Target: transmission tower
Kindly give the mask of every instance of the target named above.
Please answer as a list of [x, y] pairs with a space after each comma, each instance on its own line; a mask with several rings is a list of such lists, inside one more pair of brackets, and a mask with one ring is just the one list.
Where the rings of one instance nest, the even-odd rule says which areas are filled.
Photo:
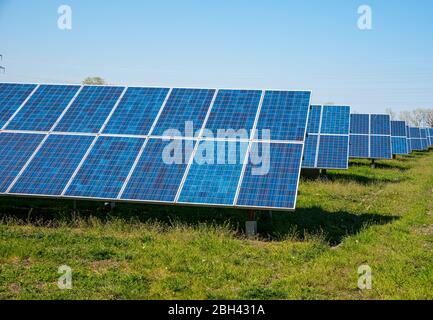
[[[0, 64], [0, 73], [5, 73], [5, 69], [6, 71], [5, 67]], [[0, 54], [0, 63], [3, 59], [3, 56], [4, 55]]]

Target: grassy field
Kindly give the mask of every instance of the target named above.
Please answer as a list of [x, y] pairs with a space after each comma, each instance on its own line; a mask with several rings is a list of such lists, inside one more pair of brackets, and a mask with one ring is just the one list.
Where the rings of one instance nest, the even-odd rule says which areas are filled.
[[[242, 231], [246, 218], [245, 212], [228, 210], [121, 205], [112, 211], [96, 203], [79, 203], [79, 216], [71, 217], [71, 202], [23, 200], [8, 198], [0, 198], [0, 299], [282, 299], [433, 299], [433, 153], [417, 153], [391, 161], [378, 163], [378, 168], [372, 170], [366, 161], [352, 162], [349, 171], [333, 172], [318, 180], [302, 179], [297, 211], [293, 213], [260, 214], [258, 218], [260, 237], [254, 240], [245, 239]], [[61, 290], [57, 287], [58, 269], [62, 264], [73, 268], [73, 290]], [[373, 272], [372, 290], [358, 290], [358, 269], [359, 265], [369, 265]]]

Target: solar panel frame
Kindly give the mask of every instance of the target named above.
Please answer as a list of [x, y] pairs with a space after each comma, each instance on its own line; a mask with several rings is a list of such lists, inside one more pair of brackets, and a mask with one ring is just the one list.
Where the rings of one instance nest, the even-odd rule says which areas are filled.
[[[389, 115], [385, 114], [352, 114], [351, 117], [350, 142], [350, 158], [355, 159], [379, 159], [388, 160], [392, 159], [391, 132], [391, 120]], [[373, 156], [374, 151], [379, 150], [375, 147], [372, 151], [372, 141], [380, 138], [381, 137], [389, 139], [389, 154], [386, 149], [385, 152], [377, 157]], [[360, 142], [362, 137], [368, 137], [368, 154], [361, 154], [361, 152], [356, 153], [355, 151], [357, 150], [353, 143], [357, 138]], [[363, 118], [364, 123], [366, 121], [368, 116], [368, 132], [363, 127], [362, 130], [358, 130], [358, 125], [354, 119], [355, 117]], [[372, 117], [380, 123], [385, 123], [385, 129], [374, 127], [375, 123], [372, 122]], [[380, 118], [385, 119], [384, 122], [379, 120]], [[368, 133], [359, 133], [362, 131]], [[377, 133], [371, 133], [373, 132], [379, 132]], [[387, 124], [389, 121], [389, 125]]]
[[[310, 108], [309, 121], [309, 125], [313, 125], [313, 129], [307, 128], [307, 137], [305, 143], [304, 157], [302, 167], [304, 169], [344, 170], [347, 170], [349, 166], [350, 140], [350, 123], [351, 119], [350, 110], [350, 106], [338, 105], [340, 106], [328, 105], [312, 105]], [[341, 158], [341, 153], [336, 154], [328, 152], [329, 144], [335, 144], [342, 148], [343, 156], [345, 159]], [[314, 152], [314, 164], [310, 158], [305, 162], [306, 151], [310, 157]], [[310, 150], [307, 143], [311, 143], [315, 145], [316, 150]], [[341, 143], [345, 144], [347, 141], [347, 146], [341, 145]], [[310, 120], [313, 115], [314, 122]], [[344, 118], [347, 114], [347, 122]], [[314, 136], [316, 141], [312, 141]], [[343, 140], [346, 136], [346, 141]], [[325, 153], [320, 152], [321, 150]]]
[[408, 144], [407, 137], [408, 133], [407, 132], [407, 126], [405, 121], [397, 121], [393, 120], [392, 122], [391, 120], [391, 141], [392, 151], [393, 155], [405, 155], [409, 154]]
[[[121, 136], [122, 135], [111, 134], [106, 134], [99, 132], [64, 132], [60, 130], [47, 133], [54, 135], [66, 135], [89, 136], [95, 137], [92, 144], [87, 151], [90, 152], [97, 141], [99, 137]], [[122, 199], [116, 199], [77, 197], [69, 197], [62, 195], [60, 198], [71, 198], [77, 200], [93, 200], [97, 201], [110, 200], [122, 202], [132, 202], [130, 201], [122, 201]], [[299, 92], [303, 94], [308, 94], [308, 106], [311, 98], [311, 91], [305, 90], [285, 90], [280, 92], [292, 93]], [[302, 146], [302, 152], [303, 152], [306, 130], [308, 119], [308, 107], [306, 113], [303, 140], [295, 141]], [[295, 208], [278, 208], [256, 207], [257, 209], [283, 211], [293, 210]], [[262, 139], [258, 139], [253, 135], [249, 140], [249, 144], [269, 142]], [[217, 205], [217, 207], [237, 208], [254, 209], [254, 207], [230, 205], [231, 206], [223, 206]], [[280, 141], [271, 141], [274, 143], [291, 144], [293, 141], [278, 140]], [[152, 201], [132, 201], [138, 203], [156, 203]], [[152, 138], [156, 137], [149, 134], [148, 136], [140, 136], [140, 138]], [[107, 122], [115, 109], [115, 106], [108, 117], [106, 122]], [[275, 92], [278, 90], [267, 90], [269, 91], [261, 90], [264, 92]], [[44, 195], [38, 195], [34, 197], [46, 198]], [[301, 169], [301, 160], [299, 164], [299, 177]], [[188, 205], [195, 206], [193, 203], [185, 203]], [[201, 207], [205, 207], [208, 205], [198, 204]], [[299, 178], [296, 188], [296, 191], [299, 186]], [[297, 201], [297, 194], [294, 201], [295, 205]], [[130, 138], [139, 136], [129, 135]], [[54, 196], [46, 196], [50, 199]], [[170, 202], [170, 204], [174, 205], [178, 204]], [[194, 137], [195, 141], [200, 138]], [[118, 87], [116, 86], [105, 86], [108, 87]], [[86, 156], [82, 160], [84, 163]], [[123, 88], [126, 92], [127, 87]], [[117, 103], [121, 100], [120, 96]], [[79, 171], [80, 164], [77, 169]], [[56, 195], [54, 198], [59, 198]], [[104, 130], [102, 127], [100, 131]], [[102, 126], [105, 127], [106, 123]], [[244, 88], [239, 90], [245, 90]], [[212, 205], [208, 206], [212, 208]], [[65, 190], [67, 190], [66, 186]]]

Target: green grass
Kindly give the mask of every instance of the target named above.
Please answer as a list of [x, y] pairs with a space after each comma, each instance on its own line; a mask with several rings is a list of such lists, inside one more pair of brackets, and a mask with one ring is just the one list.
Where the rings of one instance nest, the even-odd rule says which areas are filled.
[[[420, 153], [386, 162], [378, 162], [378, 169], [371, 169], [366, 161], [352, 162], [349, 171], [332, 172], [317, 180], [301, 180], [298, 208], [295, 213], [263, 213], [258, 215], [260, 236], [253, 241], [242, 236], [246, 215], [243, 211], [189, 208], [120, 205], [112, 212], [97, 203], [79, 203], [80, 216], [71, 218], [71, 202], [4, 198], [0, 200], [0, 299], [293, 299], [433, 299], [433, 153]], [[73, 289], [64, 291], [57, 288], [58, 267], [66, 264], [73, 268]], [[373, 270], [373, 290], [358, 290], [358, 266], [368, 264]]]

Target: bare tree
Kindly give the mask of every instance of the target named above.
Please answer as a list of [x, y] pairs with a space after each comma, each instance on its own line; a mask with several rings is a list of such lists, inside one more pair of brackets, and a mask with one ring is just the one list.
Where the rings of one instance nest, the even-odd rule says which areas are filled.
[[85, 85], [105, 85], [107, 84], [105, 80], [102, 78], [97, 76], [95, 77], [88, 77], [84, 80], [83, 80], [82, 84]]

